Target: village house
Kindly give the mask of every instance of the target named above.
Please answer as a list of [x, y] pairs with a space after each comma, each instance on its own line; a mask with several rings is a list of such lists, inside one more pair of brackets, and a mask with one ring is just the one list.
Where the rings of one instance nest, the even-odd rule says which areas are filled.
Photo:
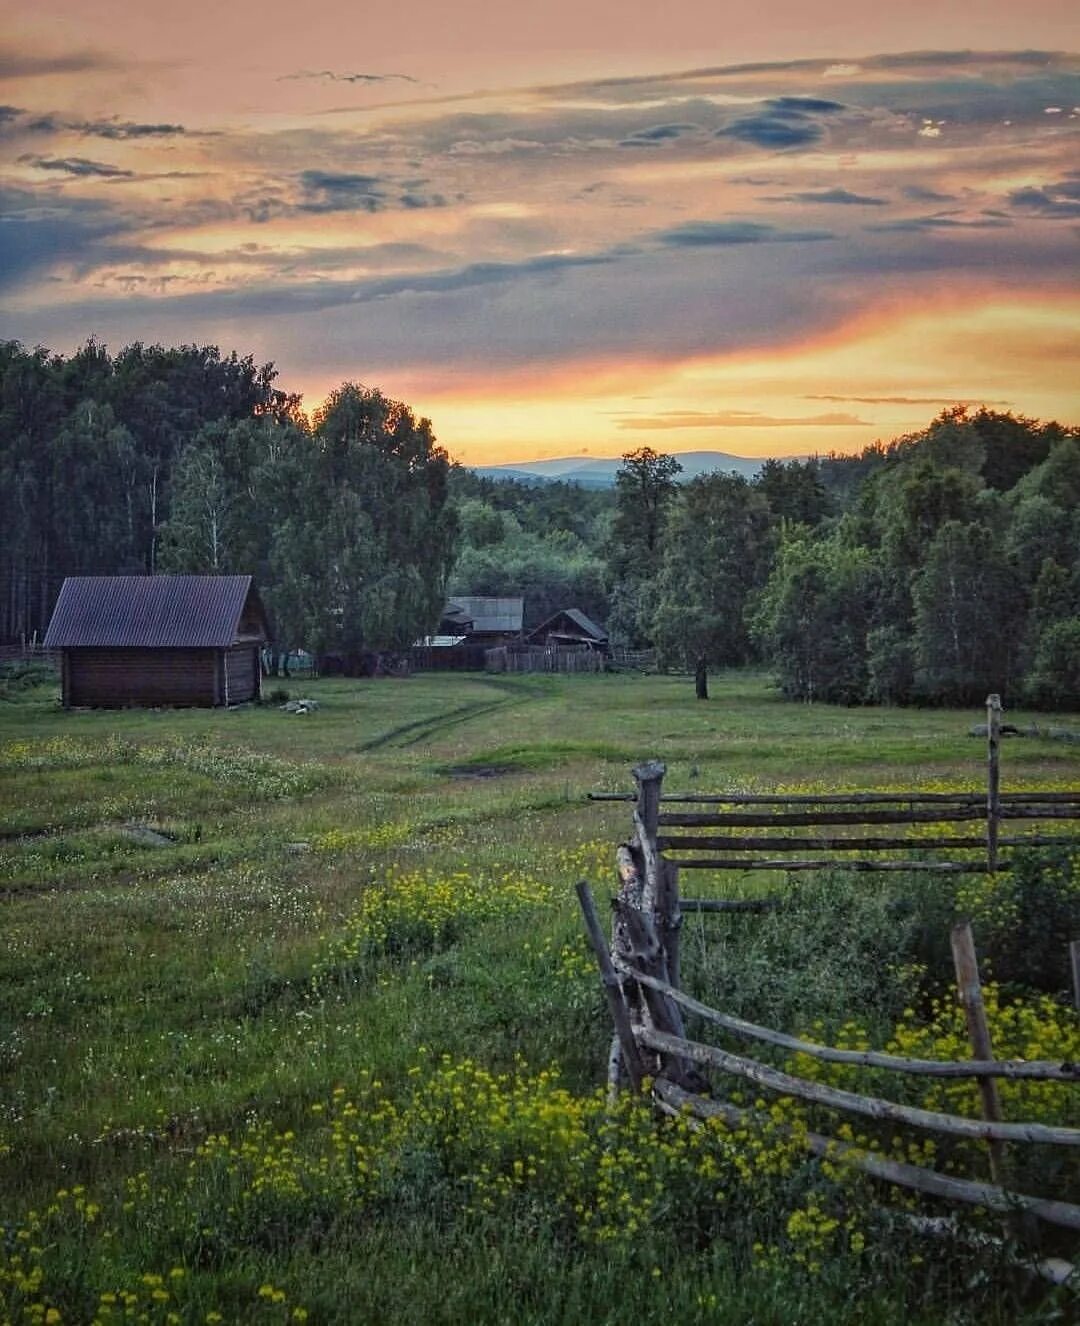
[[228, 706], [256, 699], [261, 693], [260, 650], [270, 636], [267, 618], [251, 576], [70, 576], [63, 584], [45, 639], [45, 649], [61, 653], [64, 707]]

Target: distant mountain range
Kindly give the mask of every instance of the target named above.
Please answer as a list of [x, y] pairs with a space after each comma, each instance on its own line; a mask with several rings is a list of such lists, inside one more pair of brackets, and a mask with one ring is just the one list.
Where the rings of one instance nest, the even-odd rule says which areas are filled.
[[[590, 488], [604, 488], [613, 486], [617, 472], [623, 464], [621, 458], [593, 458], [583, 455], [503, 465], [467, 467], [481, 477], [537, 484], [559, 481]], [[672, 454], [682, 467], [680, 481], [686, 481], [701, 474], [719, 471], [738, 474], [750, 479], [756, 477], [764, 462], [764, 458], [749, 458], [717, 451], [693, 451]], [[785, 457], [782, 459], [802, 459], [802, 457]]]

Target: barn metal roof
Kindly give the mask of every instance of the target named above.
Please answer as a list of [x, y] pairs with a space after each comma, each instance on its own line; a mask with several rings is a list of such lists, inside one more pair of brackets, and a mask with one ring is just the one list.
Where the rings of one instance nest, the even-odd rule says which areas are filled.
[[161, 575], [68, 577], [63, 584], [45, 639], [46, 649], [87, 647], [108, 648], [224, 648], [236, 641], [240, 621], [249, 596], [254, 596], [254, 605], [265, 628], [265, 616], [250, 576]]
[[472, 633], [515, 633], [521, 631], [523, 615], [523, 597], [492, 597], [455, 595], [448, 607], [457, 607], [472, 624]]

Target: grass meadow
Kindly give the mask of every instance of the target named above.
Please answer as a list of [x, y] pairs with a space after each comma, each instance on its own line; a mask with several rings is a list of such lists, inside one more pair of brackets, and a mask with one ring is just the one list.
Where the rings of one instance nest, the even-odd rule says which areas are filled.
[[[464, 1322], [1045, 1322], [1077, 1319], [1077, 1294], [1043, 1286], [1000, 1254], [1001, 1224], [969, 1214], [943, 1239], [913, 1233], [909, 1198], [805, 1157], [798, 1130], [841, 1123], [775, 1100], [760, 1101], [761, 1125], [734, 1132], [656, 1119], [631, 1099], [608, 1111], [602, 1091], [610, 1027], [572, 896], [578, 877], [611, 892], [614, 845], [629, 832], [627, 806], [587, 802], [589, 790], [629, 790], [631, 765], [652, 756], [668, 762], [667, 790], [982, 787], [984, 744], [968, 734], [978, 712], [805, 707], [782, 702], [759, 674], [715, 677], [707, 704], [685, 678], [420, 676], [405, 680], [287, 682], [293, 694], [317, 697], [319, 712], [297, 717], [276, 710], [63, 712], [49, 682], [0, 695], [0, 1322]], [[1048, 915], [1080, 916], [1080, 864], [1064, 858], [1030, 875], [1048, 902], [1033, 922], [1027, 893], [994, 880], [686, 875], [685, 891], [736, 897], [780, 888], [793, 898], [784, 916], [690, 917], [683, 942], [686, 986], [725, 1009], [836, 1042], [967, 1058], [949, 987], [948, 924], [969, 913], [996, 984], [988, 990], [998, 1054], [1080, 1060], [1080, 1021], [1063, 995], [1055, 930], [1032, 976], [1014, 941]], [[1029, 737], [1004, 744], [1003, 789], [1080, 787], [1080, 746]], [[979, 1148], [884, 1132], [850, 1135], [884, 1153], [986, 1178]], [[1080, 1125], [1077, 1088], [1017, 1082], [1004, 1085], [1006, 1116]], [[1080, 1200], [1080, 1170], [1071, 1156], [1028, 1154], [1014, 1158], [1017, 1187]], [[897, 1099], [978, 1113], [972, 1086], [899, 1083]], [[818, 1065], [822, 1078], [858, 1088], [886, 1086], [869, 1072]], [[1051, 1236], [1040, 1252], [1074, 1257], [1079, 1249]]]

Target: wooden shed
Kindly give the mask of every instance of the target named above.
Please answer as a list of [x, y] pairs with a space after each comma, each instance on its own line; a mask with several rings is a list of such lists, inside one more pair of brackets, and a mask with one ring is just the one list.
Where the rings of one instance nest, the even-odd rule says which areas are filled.
[[63, 584], [44, 642], [46, 650], [61, 652], [63, 704], [68, 707], [226, 706], [256, 699], [261, 693], [260, 649], [270, 636], [266, 615], [251, 576], [141, 576], [68, 577]]
[[530, 643], [561, 647], [584, 647], [599, 651], [606, 651], [608, 644], [608, 633], [579, 609], [570, 608], [559, 611], [528, 633], [526, 640]]

